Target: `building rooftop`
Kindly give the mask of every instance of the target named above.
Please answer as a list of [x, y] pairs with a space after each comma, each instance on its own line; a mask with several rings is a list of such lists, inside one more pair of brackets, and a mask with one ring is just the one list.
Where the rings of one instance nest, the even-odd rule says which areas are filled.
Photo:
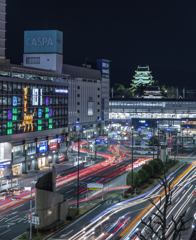
[[71, 78], [83, 78], [87, 79], [102, 80], [101, 74], [100, 70], [91, 69], [83, 67], [73, 66], [74, 65], [63, 64], [62, 71], [63, 74], [67, 74], [70, 75]]
[[148, 86], [145, 88], [147, 89], [143, 91], [160, 91], [160, 87], [158, 86]]

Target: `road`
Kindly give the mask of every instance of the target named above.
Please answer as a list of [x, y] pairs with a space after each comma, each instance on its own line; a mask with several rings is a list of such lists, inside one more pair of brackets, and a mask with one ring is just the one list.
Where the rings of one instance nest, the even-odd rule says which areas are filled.
[[[130, 222], [137, 218], [138, 215], [149, 203], [148, 199], [150, 195], [152, 197], [157, 197], [157, 194], [161, 191], [162, 187], [160, 186], [155, 190], [154, 190], [148, 195], [144, 198], [138, 199], [132, 199], [119, 203], [115, 205], [109, 205], [108, 202], [99, 205], [93, 210], [89, 213], [85, 215], [81, 218], [77, 220], [70, 225], [59, 232], [49, 239], [70, 239], [68, 240], [77, 239], [82, 239], [82, 237], [88, 239], [111, 239], [119, 239], [123, 238], [120, 236], [121, 232], [125, 227], [129, 226]], [[171, 181], [178, 177], [188, 166], [186, 163], [181, 169], [173, 174], [170, 178]]]
[[[4, 201], [0, 201], [0, 229], [1, 227], [0, 235], [0, 239], [8, 240], [12, 239], [25, 232], [29, 225], [27, 221], [27, 214], [29, 211], [30, 202], [29, 204], [30, 192], [25, 192], [20, 196], [20, 201], [12, 201], [11, 198], [7, 199]], [[80, 170], [80, 178], [79, 195], [80, 199], [86, 198], [86, 190], [87, 183], [92, 182], [101, 182], [103, 183], [109, 181], [114, 178], [126, 171], [126, 166], [130, 165], [130, 155], [126, 155], [118, 157], [118, 161], [112, 161], [113, 156], [108, 153], [99, 152], [98, 154], [106, 158], [106, 161], [96, 164], [93, 166]], [[57, 193], [63, 194], [70, 204], [75, 204], [74, 200], [76, 200], [77, 188], [77, 173], [71, 173], [57, 180]], [[33, 192], [33, 208], [34, 206], [34, 190]]]

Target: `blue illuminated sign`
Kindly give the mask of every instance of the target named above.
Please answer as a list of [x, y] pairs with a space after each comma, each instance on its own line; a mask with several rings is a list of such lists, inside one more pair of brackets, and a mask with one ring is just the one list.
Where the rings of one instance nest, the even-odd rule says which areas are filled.
[[0, 168], [5, 168], [5, 165], [2, 165], [1, 163]]
[[40, 31], [25, 31], [24, 34], [24, 53], [57, 53], [62, 54], [63, 52], [63, 33], [59, 31], [55, 30], [44, 30]]
[[110, 78], [110, 61], [108, 60], [102, 59], [98, 59], [97, 62], [97, 70], [98, 68], [101, 72], [102, 77], [105, 78]]
[[13, 96], [12, 99], [12, 106], [17, 107], [18, 103], [18, 100], [17, 102], [18, 98], [17, 96]]
[[170, 131], [170, 128], [167, 128], [166, 131]]
[[141, 131], [141, 130], [140, 126], [137, 130], [140, 131]]
[[190, 127], [188, 126], [185, 128], [190, 129]]
[[41, 146], [40, 144], [38, 150], [40, 152], [44, 152], [48, 150], [48, 148], [47, 141], [43, 142], [42, 142]]
[[97, 143], [100, 143], [102, 141], [99, 139], [95, 139], [96, 144]]
[[57, 141], [62, 141], [62, 139], [61, 138], [57, 138]]
[[42, 109], [38, 109], [38, 118], [42, 118]]
[[147, 123], [145, 125], [146, 127], [149, 126]]
[[152, 137], [152, 134], [149, 134], [146, 136], [151, 137]]

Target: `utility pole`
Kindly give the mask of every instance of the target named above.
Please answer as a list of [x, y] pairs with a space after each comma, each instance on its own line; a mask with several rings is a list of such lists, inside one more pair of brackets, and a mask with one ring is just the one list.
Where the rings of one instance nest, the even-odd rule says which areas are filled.
[[31, 213], [30, 222], [30, 240], [32, 240], [32, 188], [31, 186], [31, 190], [30, 201], [30, 215]]
[[159, 158], [159, 121], [157, 121], [157, 125], [158, 133], [158, 138], [157, 151], [157, 158]]
[[133, 189], [133, 125], [132, 127], [132, 191]]
[[154, 178], [154, 123], [153, 125], [153, 180]]
[[79, 140], [79, 133], [78, 136], [78, 172], [77, 185], [77, 208], [79, 211], [79, 150], [80, 152], [79, 147], [80, 149]]

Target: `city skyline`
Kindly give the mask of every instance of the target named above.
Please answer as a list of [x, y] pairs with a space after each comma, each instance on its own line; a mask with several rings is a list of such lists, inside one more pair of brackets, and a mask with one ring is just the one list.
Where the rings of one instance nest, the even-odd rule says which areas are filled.
[[144, 65], [149, 65], [154, 75], [154, 78], [158, 80], [160, 84], [172, 85], [182, 87], [186, 84], [182, 80], [186, 78], [186, 83], [193, 84], [190, 88], [195, 87], [191, 80], [195, 77], [195, 62], [194, 60], [196, 35], [194, 29], [194, 11], [196, 3], [192, 2], [178, 1], [178, 5], [174, 2], [165, 1], [161, 3], [153, 0], [144, 3], [144, 1], [124, 1], [120, 6], [117, 1], [112, 1], [93, 3], [89, 1], [77, 2], [52, 1], [42, 2], [35, 0], [33, 5], [30, 6], [28, 2], [23, 0], [17, 1], [7, 0], [7, 12], [6, 57], [10, 59], [12, 63], [20, 64], [22, 61], [24, 30], [33, 30], [56, 29], [64, 32], [64, 63], [81, 66], [87, 58], [92, 61], [102, 58], [111, 60], [111, 86], [116, 82], [123, 82], [128, 87], [136, 68], [139, 64]]

